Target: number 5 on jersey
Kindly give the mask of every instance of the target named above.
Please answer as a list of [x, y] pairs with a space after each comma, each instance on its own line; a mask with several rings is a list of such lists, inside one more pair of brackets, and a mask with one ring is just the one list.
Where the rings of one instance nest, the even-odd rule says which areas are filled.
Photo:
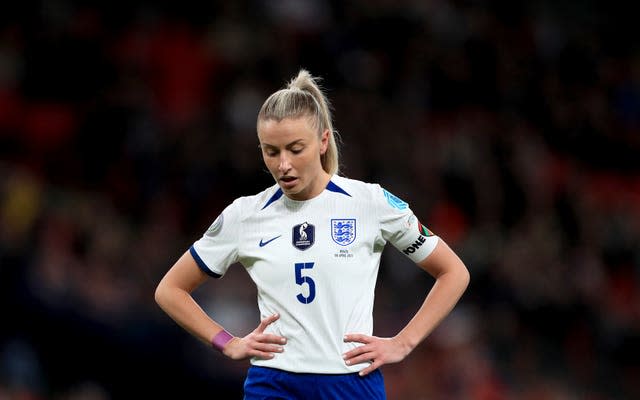
[[306, 296], [302, 293], [297, 294], [297, 299], [304, 304], [309, 304], [314, 300], [316, 291], [315, 290], [315, 283], [310, 276], [303, 276], [304, 269], [312, 269], [314, 265], [313, 261], [306, 263], [295, 263], [295, 283], [302, 286], [305, 282], [308, 286], [308, 296]]

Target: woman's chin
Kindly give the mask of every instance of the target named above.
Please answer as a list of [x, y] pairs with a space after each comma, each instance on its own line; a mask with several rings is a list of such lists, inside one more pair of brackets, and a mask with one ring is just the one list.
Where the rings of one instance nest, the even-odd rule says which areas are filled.
[[[289, 185], [285, 185], [280, 181], [280, 187], [285, 195], [291, 199], [296, 200], [307, 200], [308, 198], [306, 191], [298, 184]], [[296, 179], [296, 183], [298, 183], [297, 181]]]
[[288, 197], [295, 200], [304, 200], [300, 197], [302, 197], [300, 191], [295, 188], [289, 188], [291, 189], [283, 188], [281, 187], [284, 194]]

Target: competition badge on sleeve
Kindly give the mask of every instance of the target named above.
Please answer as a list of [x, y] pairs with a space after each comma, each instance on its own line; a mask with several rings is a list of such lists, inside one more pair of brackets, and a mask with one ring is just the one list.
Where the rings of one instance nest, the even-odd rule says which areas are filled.
[[385, 189], [383, 189], [383, 192], [386, 199], [390, 206], [399, 210], [403, 210], [407, 208], [408, 208], [408, 203], [389, 192]]
[[292, 245], [300, 250], [306, 250], [314, 244], [315, 230], [315, 226], [304, 221], [304, 223], [294, 226], [292, 230]]
[[210, 237], [217, 235], [222, 228], [224, 219], [222, 212], [211, 225], [206, 232], [206, 235]]
[[331, 230], [332, 238], [334, 242], [342, 246], [346, 246], [350, 244], [355, 240], [356, 234], [356, 219], [331, 219]]

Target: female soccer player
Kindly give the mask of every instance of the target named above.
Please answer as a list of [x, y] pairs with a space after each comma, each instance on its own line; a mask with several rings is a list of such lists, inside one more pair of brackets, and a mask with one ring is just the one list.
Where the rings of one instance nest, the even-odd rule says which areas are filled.
[[[376, 184], [362, 182], [338, 175], [338, 152], [328, 101], [315, 78], [304, 69], [287, 86], [268, 97], [259, 111], [257, 122], [258, 137], [264, 161], [276, 183], [259, 194], [238, 198], [225, 208], [208, 229], [172, 266], [157, 286], [155, 298], [160, 307], [181, 326], [201, 341], [208, 343], [233, 360], [251, 359], [244, 385], [245, 399], [279, 398], [296, 399], [386, 399], [380, 366], [401, 361], [430, 334], [452, 309], [468, 286], [469, 274], [464, 264], [445, 242], [422, 225], [407, 203]], [[387, 241], [435, 278], [435, 282], [416, 314], [400, 332], [389, 338], [372, 336], [374, 292], [382, 252]], [[255, 330], [243, 337], [235, 337], [208, 316], [190, 294], [209, 277], [221, 278], [231, 264], [237, 262], [244, 266], [257, 287], [261, 321]]]

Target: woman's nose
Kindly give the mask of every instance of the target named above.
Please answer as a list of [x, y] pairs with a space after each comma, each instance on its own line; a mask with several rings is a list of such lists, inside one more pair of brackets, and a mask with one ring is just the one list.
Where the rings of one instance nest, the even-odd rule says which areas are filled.
[[291, 167], [290, 161], [288, 157], [285, 153], [286, 152], [282, 152], [280, 156], [279, 165], [279, 170], [282, 172], [287, 172]]

